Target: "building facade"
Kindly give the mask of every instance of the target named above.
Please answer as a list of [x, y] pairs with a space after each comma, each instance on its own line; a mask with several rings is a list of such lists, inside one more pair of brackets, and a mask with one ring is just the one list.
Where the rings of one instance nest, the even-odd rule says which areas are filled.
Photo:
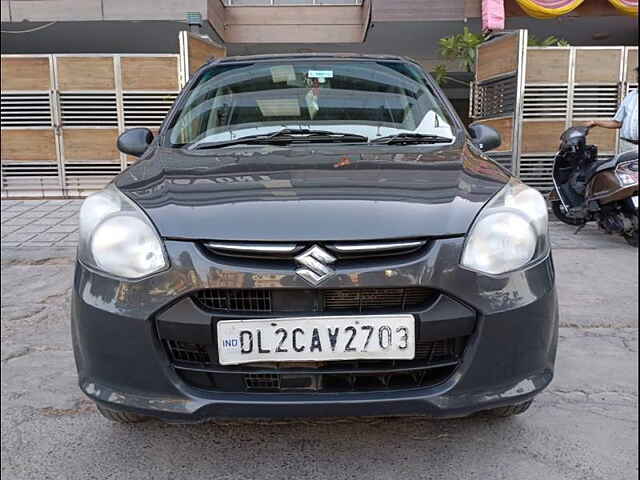
[[[573, 112], [575, 86], [567, 79], [538, 80], [525, 92], [525, 82], [521, 80], [513, 111], [487, 112], [478, 101], [480, 91], [502, 92], [490, 86], [494, 78], [477, 81], [471, 106], [469, 84], [474, 78], [460, 63], [441, 59], [439, 39], [468, 29], [479, 33], [487, 23], [487, 7], [497, 5], [507, 31], [525, 31], [541, 40], [553, 34], [575, 46], [560, 55], [564, 59], [576, 58], [578, 49], [599, 48], [604, 58], [612, 59], [604, 48], [612, 48], [620, 60], [601, 83], [577, 85], [597, 93], [595, 117], [609, 115], [632, 85], [626, 78], [628, 58], [637, 58], [637, 36], [637, 20], [615, 4], [622, 0], [585, 0], [578, 6], [567, 0], [570, 11], [559, 17], [536, 18], [534, 0], [136, 0], [2, 0], [2, 177], [2, 197], [82, 196], [101, 187], [134, 160], [115, 150], [116, 135], [135, 125], [156, 129], [189, 74], [209, 56], [299, 52], [327, 52], [384, 53], [409, 56], [430, 70], [443, 63], [452, 74], [444, 89], [465, 121], [489, 121], [506, 130], [503, 116], [511, 116], [510, 128], [502, 133], [510, 147], [497, 155], [519, 174], [520, 141], [529, 137], [523, 126], [539, 127], [548, 119], [547, 127], [560, 128], [579, 116], [559, 113]], [[550, 153], [545, 145], [544, 151], [528, 150], [527, 173], [540, 188], [545, 187]], [[561, 103], [560, 109], [537, 113], [536, 104]], [[515, 68], [507, 77], [525, 74]], [[526, 57], [522, 44], [516, 55]], [[522, 111], [527, 100], [530, 109]]]

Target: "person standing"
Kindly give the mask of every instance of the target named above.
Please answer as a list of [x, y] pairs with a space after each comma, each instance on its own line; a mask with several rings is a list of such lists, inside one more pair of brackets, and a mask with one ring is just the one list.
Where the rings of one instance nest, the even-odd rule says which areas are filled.
[[[638, 149], [639, 132], [638, 131], [638, 91], [636, 90], [625, 97], [618, 111], [612, 120], [596, 120], [589, 123], [588, 127], [599, 127], [611, 129], [620, 129], [621, 145], [621, 151], [624, 152]], [[636, 68], [636, 75], [638, 75], [638, 68]]]

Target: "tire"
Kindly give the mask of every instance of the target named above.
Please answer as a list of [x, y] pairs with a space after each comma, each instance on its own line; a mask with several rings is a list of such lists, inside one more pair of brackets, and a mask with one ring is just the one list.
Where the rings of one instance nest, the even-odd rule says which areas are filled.
[[110, 409], [106, 407], [97, 404], [96, 407], [100, 414], [105, 418], [113, 422], [123, 424], [132, 424], [144, 422], [150, 419], [148, 417], [134, 413], [124, 412]]
[[628, 244], [632, 246], [633, 247], [638, 248], [639, 246], [639, 233], [636, 229], [633, 233], [629, 234], [624, 234], [624, 237]]
[[551, 202], [552, 211], [557, 219], [566, 224], [573, 226], [580, 226], [584, 224], [586, 220], [568, 217], [564, 211], [564, 208], [560, 200], [556, 200]]
[[532, 404], [534, 400], [530, 400], [523, 403], [501, 407], [489, 410], [484, 412], [490, 416], [498, 418], [506, 418], [522, 414], [528, 410]]

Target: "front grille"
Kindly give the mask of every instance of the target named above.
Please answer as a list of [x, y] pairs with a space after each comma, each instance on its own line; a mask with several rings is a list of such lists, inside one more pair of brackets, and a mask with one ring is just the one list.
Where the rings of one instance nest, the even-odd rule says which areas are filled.
[[205, 252], [215, 256], [226, 257], [226, 261], [235, 259], [241, 261], [246, 259], [276, 261], [293, 262], [296, 256], [313, 247], [320, 247], [335, 257], [337, 261], [357, 259], [361, 261], [387, 259], [391, 257], [400, 258], [417, 252], [429, 245], [429, 239], [417, 239], [393, 239], [369, 241], [349, 242], [344, 241], [315, 243], [303, 242], [246, 242], [208, 241], [201, 244]]
[[280, 389], [280, 375], [276, 374], [246, 374], [245, 377], [245, 383], [246, 387], [250, 390], [254, 389], [259, 390], [276, 390]]
[[239, 314], [250, 313], [290, 313], [355, 312], [387, 311], [404, 312], [421, 307], [425, 307], [437, 297], [432, 290], [420, 287], [408, 288], [324, 289], [309, 290], [275, 289], [257, 289], [253, 290], [237, 289], [211, 289], [198, 291], [192, 296], [196, 303], [205, 310], [212, 313], [235, 313]]
[[206, 345], [196, 344], [185, 342], [172, 340], [168, 340], [167, 343], [172, 359], [177, 362], [194, 363], [210, 363], [210, 358], [207, 347]]
[[287, 362], [276, 364], [252, 364], [237, 366], [220, 366], [210, 360], [216, 356], [215, 346], [171, 341], [166, 342], [176, 370], [185, 382], [202, 389], [231, 392], [275, 393], [280, 392], [317, 392], [322, 393], [391, 390], [433, 386], [447, 379], [458, 366], [467, 341], [467, 336], [433, 341], [417, 341], [414, 360], [373, 360], [310, 362], [292, 367]]
[[404, 311], [409, 307], [414, 307], [425, 303], [429, 297], [431, 291], [421, 288], [403, 288], [399, 289], [345, 289], [327, 290], [322, 294], [325, 311], [350, 310], [365, 311], [363, 310], [392, 308]]
[[272, 311], [271, 294], [270, 290], [251, 290], [229, 289], [210, 289], [198, 291], [195, 295], [196, 301], [207, 310], [213, 311], [228, 312], [267, 313]]

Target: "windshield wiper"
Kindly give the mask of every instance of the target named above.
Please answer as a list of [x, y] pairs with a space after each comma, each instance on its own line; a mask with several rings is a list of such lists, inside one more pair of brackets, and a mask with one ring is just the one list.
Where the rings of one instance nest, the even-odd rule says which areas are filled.
[[369, 143], [376, 144], [384, 144], [388, 145], [395, 144], [420, 144], [445, 143], [450, 143], [453, 139], [446, 137], [436, 135], [415, 133], [401, 133], [374, 139]]
[[287, 128], [270, 134], [251, 135], [231, 140], [218, 142], [208, 142], [196, 144], [187, 148], [194, 150], [220, 148], [228, 146], [243, 144], [271, 144], [284, 145], [294, 143], [330, 143], [334, 142], [338, 143], [359, 143], [368, 142], [368, 137], [355, 134], [335, 132], [321, 130], [301, 129], [293, 129]]

